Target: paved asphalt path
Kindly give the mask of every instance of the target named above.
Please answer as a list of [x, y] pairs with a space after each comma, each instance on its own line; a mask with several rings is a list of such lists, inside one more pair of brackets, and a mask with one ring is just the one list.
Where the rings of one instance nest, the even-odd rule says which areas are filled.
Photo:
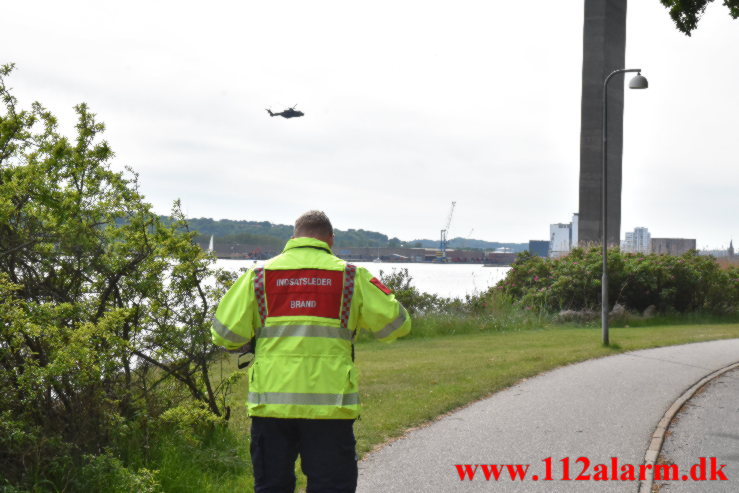
[[739, 491], [739, 369], [734, 369], [713, 380], [687, 402], [671, 425], [662, 450], [661, 460], [681, 466], [680, 477], [689, 470], [692, 465], [698, 463], [700, 457], [707, 457], [707, 477], [710, 478], [710, 458], [715, 456], [717, 468], [724, 464], [723, 472], [728, 480], [699, 482], [687, 481], [654, 481], [661, 488], [659, 493], [696, 492], [719, 492], [734, 493]]
[[[533, 492], [615, 491], [637, 492], [639, 481], [563, 481], [563, 459], [569, 458], [571, 478], [575, 478], [583, 467], [576, 460], [583, 456], [590, 460], [589, 474], [594, 475], [596, 464], [607, 464], [609, 478], [612, 457], [617, 458], [619, 470], [625, 464], [642, 465], [652, 434], [665, 412], [679, 396], [704, 376], [739, 360], [739, 338], [638, 351], [598, 359], [564, 367], [527, 380], [421, 428], [369, 455], [360, 463], [358, 493], [394, 492], [454, 492], [458, 491]], [[480, 467], [473, 480], [460, 480], [455, 464], [530, 464], [526, 480], [511, 481], [504, 470], [499, 481], [486, 481]], [[553, 480], [544, 481], [545, 465], [542, 460], [551, 456]]]

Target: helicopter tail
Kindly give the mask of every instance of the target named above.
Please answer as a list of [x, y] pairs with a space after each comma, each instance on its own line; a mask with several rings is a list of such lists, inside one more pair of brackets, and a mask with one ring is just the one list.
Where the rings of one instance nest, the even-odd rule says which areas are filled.
[[265, 110], [268, 112], [271, 117], [273, 117], [276, 115], [269, 109]]

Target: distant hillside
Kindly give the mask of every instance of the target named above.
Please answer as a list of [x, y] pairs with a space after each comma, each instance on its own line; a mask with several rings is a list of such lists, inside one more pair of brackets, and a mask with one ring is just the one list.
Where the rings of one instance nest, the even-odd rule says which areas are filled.
[[[211, 218], [189, 218], [187, 220], [191, 230], [196, 231], [202, 236], [209, 237], [212, 235], [221, 239], [232, 237], [239, 237], [246, 242], [256, 239], [263, 240], [267, 238], [283, 243], [292, 236], [293, 226], [275, 224], [265, 221], [257, 221], [235, 220], [223, 219], [215, 220]], [[168, 218], [162, 216], [163, 221], [168, 221]]]
[[[199, 233], [201, 242], [205, 242], [212, 235], [221, 242], [259, 245], [272, 248], [280, 248], [293, 234], [293, 225], [276, 224], [266, 221], [256, 221], [203, 218], [189, 218], [188, 222], [191, 229]], [[382, 233], [360, 229], [351, 229], [343, 231], [336, 229], [335, 246], [339, 248], [344, 247], [415, 247], [438, 248], [438, 240], [424, 240], [403, 241], [397, 238], [390, 238]], [[490, 242], [482, 240], [461, 238], [457, 237], [449, 241], [449, 248], [464, 248], [493, 250], [503, 247], [509, 248], [514, 252], [525, 251], [529, 244]], [[167, 216], [160, 216], [163, 221], [168, 222]]]
[[[257, 244], [266, 246], [281, 247], [292, 235], [294, 226], [290, 225], [275, 224], [267, 221], [256, 221], [203, 218], [189, 218], [188, 222], [191, 230], [198, 232], [200, 236], [207, 238], [212, 235], [222, 242], [227, 242], [249, 244]], [[340, 247], [367, 247], [386, 246], [390, 243], [400, 247], [403, 243], [397, 238], [389, 239], [387, 235], [376, 232], [359, 229], [351, 229], [344, 231], [336, 229], [335, 246]], [[166, 222], [170, 219], [161, 216], [162, 220]]]

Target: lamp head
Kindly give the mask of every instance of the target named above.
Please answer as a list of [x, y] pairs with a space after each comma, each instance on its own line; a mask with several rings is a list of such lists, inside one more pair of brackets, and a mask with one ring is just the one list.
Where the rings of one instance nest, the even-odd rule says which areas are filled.
[[644, 89], [648, 88], [648, 81], [640, 72], [629, 81], [629, 89]]

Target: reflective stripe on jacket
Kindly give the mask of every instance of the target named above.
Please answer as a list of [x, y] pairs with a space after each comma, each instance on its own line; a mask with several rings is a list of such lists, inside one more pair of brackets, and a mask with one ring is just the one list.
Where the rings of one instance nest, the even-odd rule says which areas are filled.
[[267, 261], [263, 269], [252, 269], [240, 277], [219, 303], [211, 331], [213, 342], [230, 349], [238, 348], [256, 336], [255, 360], [248, 372], [249, 390], [247, 405], [251, 416], [291, 418], [355, 419], [360, 410], [356, 371], [352, 359], [352, 345], [358, 328], [367, 329], [382, 341], [391, 341], [409, 333], [411, 326], [410, 317], [391, 292], [362, 267], [355, 267], [334, 256], [326, 243], [316, 239], [303, 237], [289, 240], [281, 255]]

